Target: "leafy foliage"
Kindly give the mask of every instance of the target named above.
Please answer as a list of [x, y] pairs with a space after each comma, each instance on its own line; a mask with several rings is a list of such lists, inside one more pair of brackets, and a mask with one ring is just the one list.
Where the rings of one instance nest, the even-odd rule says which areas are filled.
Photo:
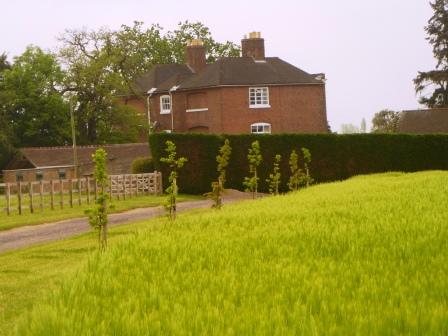
[[257, 169], [259, 165], [260, 165], [262, 161], [262, 157], [260, 149], [260, 144], [258, 140], [257, 141], [252, 142], [251, 146], [248, 150], [247, 158], [249, 163], [249, 173], [252, 176], [245, 177], [243, 185], [245, 186], [245, 190], [253, 193], [252, 194], [254, 199], [257, 197], [258, 189], [258, 183], [260, 179], [258, 175]]
[[[419, 72], [414, 81], [416, 92], [423, 95], [420, 99], [420, 103], [424, 104], [430, 108], [439, 107], [448, 107], [448, 0], [436, 0], [430, 3], [433, 10], [433, 15], [425, 28], [427, 35], [427, 39], [433, 48], [433, 54], [437, 62], [435, 70], [423, 72]], [[424, 95], [425, 90], [433, 91], [428, 95]]]
[[386, 109], [375, 114], [372, 120], [372, 133], [396, 133], [398, 129], [398, 125], [400, 118], [400, 114], [401, 113]]
[[[164, 156], [165, 141], [170, 140], [176, 143], [179, 154], [189, 158], [189, 164], [178, 173], [183, 192], [191, 194], [203, 194], [209, 191], [212, 181], [217, 181], [216, 166], [216, 154], [226, 137], [232, 145], [232, 157], [226, 170], [226, 187], [241, 190], [245, 189], [242, 183], [247, 175], [247, 149], [253, 141], [259, 140], [264, 161], [257, 169], [261, 181], [265, 181], [271, 173], [276, 153], [288, 159], [292, 150], [303, 147], [309, 149], [312, 154], [310, 169], [313, 178], [318, 183], [343, 180], [355, 175], [378, 173], [388, 171], [397, 171], [410, 172], [426, 170], [448, 170], [448, 136], [440, 134], [430, 135], [384, 134], [352, 134], [348, 135], [332, 134], [276, 134], [265, 136], [247, 134], [241, 135], [167, 134], [158, 133], [150, 136], [150, 145], [156, 169], [162, 172], [165, 186], [170, 171], [159, 163], [160, 157]], [[284, 158], [279, 167], [283, 178], [280, 185], [280, 192], [289, 191], [287, 184], [290, 173], [289, 161]], [[259, 191], [268, 192], [267, 183], [259, 183]]]
[[281, 155], [277, 154], [276, 156], [275, 154], [274, 164], [272, 173], [269, 174], [269, 178], [266, 179], [267, 184], [268, 182], [269, 188], [269, 193], [273, 195], [278, 195], [279, 193], [279, 188], [281, 181], [281, 174], [280, 169]]
[[160, 161], [168, 165], [170, 169], [169, 180], [170, 185], [168, 187], [165, 191], [168, 194], [167, 201], [165, 208], [167, 210], [168, 216], [171, 220], [175, 220], [176, 218], [178, 189], [177, 179], [178, 177], [178, 170], [183, 167], [188, 160], [184, 157], [177, 158], [176, 145], [171, 141], [166, 141], [166, 146], [165, 150], [167, 154], [167, 157], [161, 157]]
[[98, 233], [98, 241], [100, 250], [105, 250], [107, 246], [108, 212], [107, 202], [109, 196], [107, 191], [108, 177], [106, 166], [107, 152], [102, 148], [96, 150], [92, 157], [92, 159], [95, 165], [94, 173], [94, 177], [98, 187], [98, 195], [93, 209], [89, 209], [87, 212], [89, 216], [89, 223]]
[[3, 71], [0, 83], [0, 128], [5, 130], [9, 142], [18, 147], [35, 146], [43, 146], [66, 145], [70, 140], [70, 122], [68, 105], [61, 96], [60, 91], [65, 75], [53, 54], [45, 52], [37, 47], [29, 46], [23, 54], [15, 58], [12, 67]]
[[290, 155], [289, 161], [290, 171], [290, 176], [289, 180], [288, 185], [289, 190], [293, 191], [297, 191], [299, 189], [301, 182], [303, 178], [303, 172], [299, 167], [299, 157], [296, 151], [297, 150], [293, 150]]
[[302, 179], [301, 184], [307, 187], [309, 187], [314, 181], [314, 180], [311, 176], [310, 171], [311, 159], [311, 155], [310, 151], [306, 148], [301, 148], [302, 153], [304, 161], [304, 174]]
[[[98, 30], [68, 30], [60, 37], [61, 47], [59, 53], [60, 60], [68, 69], [65, 81], [66, 91], [75, 92], [78, 103], [76, 108], [77, 126], [81, 143], [127, 142], [134, 141], [148, 132], [146, 116], [138, 113], [127, 104], [126, 98], [117, 101], [116, 96], [127, 97], [131, 96], [143, 100], [142, 93], [135, 89], [134, 80], [152, 68], [155, 64], [184, 63], [186, 42], [194, 38], [203, 38], [207, 50], [209, 61], [221, 56], [240, 54], [239, 50], [233, 43], [227, 42], [223, 44], [216, 42], [212, 37], [209, 29], [199, 22], [193, 23], [188, 22], [180, 23], [177, 30], [165, 32], [159, 25], [155, 24], [145, 28], [143, 22], [136, 21], [132, 26], [123, 25], [116, 31], [102, 28]], [[134, 129], [134, 133], [129, 132]]]
[[155, 170], [153, 161], [151, 157], [143, 157], [135, 159], [132, 163], [132, 173], [134, 174], [151, 173]]

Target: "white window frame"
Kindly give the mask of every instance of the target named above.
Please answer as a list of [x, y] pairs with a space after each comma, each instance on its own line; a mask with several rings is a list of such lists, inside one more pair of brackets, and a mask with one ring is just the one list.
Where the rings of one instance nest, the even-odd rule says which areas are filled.
[[[170, 114], [171, 112], [171, 99], [170, 95], [162, 95], [160, 98], [160, 114]], [[163, 101], [167, 99], [168, 101], [168, 103], [165, 101]], [[168, 104], [169, 106], [167, 109]]]
[[[252, 108], [270, 108], [269, 95], [269, 88], [267, 87], [250, 87], [249, 90], [249, 107]], [[260, 97], [256, 97], [258, 93], [260, 93]]]
[[251, 134], [271, 134], [272, 130], [271, 125], [270, 123], [260, 122], [256, 123], [254, 123], [250, 125]]

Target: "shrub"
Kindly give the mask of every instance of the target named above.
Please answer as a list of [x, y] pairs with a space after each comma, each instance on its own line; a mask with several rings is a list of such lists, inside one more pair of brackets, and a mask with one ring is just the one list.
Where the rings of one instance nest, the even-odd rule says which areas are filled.
[[135, 159], [132, 163], [132, 173], [135, 174], [151, 173], [154, 172], [155, 168], [153, 161], [151, 157], [142, 157]]
[[[448, 169], [448, 135], [364, 134], [350, 134], [346, 135], [324, 134], [233, 135], [178, 134], [157, 133], [150, 136], [150, 145], [156, 170], [162, 171], [165, 184], [170, 171], [158, 162], [164, 154], [163, 150], [166, 140], [176, 141], [178, 154], [188, 157], [189, 161], [179, 174], [179, 180], [182, 185], [183, 192], [193, 194], [202, 194], [209, 191], [212, 181], [217, 181], [216, 163], [215, 159], [216, 153], [226, 137], [232, 145], [232, 158], [227, 169], [227, 187], [242, 190], [244, 189], [242, 183], [247, 171], [247, 151], [253, 141], [259, 140], [264, 161], [258, 169], [259, 178], [263, 181], [268, 178], [276, 154], [280, 154], [283, 158], [288, 158], [292, 150], [303, 147], [308, 149], [312, 154], [313, 158], [309, 168], [316, 183], [342, 180], [355, 175], [394, 171], [413, 172], [418, 171]], [[280, 165], [281, 176], [290, 176], [288, 160], [284, 160]], [[287, 178], [280, 183], [280, 191], [288, 191]], [[269, 190], [263, 182], [260, 186], [260, 191], [265, 192]]]

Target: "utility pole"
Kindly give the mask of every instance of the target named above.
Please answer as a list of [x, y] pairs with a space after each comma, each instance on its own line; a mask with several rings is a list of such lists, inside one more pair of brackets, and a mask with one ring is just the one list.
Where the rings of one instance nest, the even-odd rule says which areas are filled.
[[76, 138], [75, 125], [74, 114], [73, 97], [71, 97], [70, 100], [70, 108], [71, 126], [72, 136], [73, 154], [74, 174], [74, 178], [77, 179], [78, 177], [78, 164], [77, 151]]

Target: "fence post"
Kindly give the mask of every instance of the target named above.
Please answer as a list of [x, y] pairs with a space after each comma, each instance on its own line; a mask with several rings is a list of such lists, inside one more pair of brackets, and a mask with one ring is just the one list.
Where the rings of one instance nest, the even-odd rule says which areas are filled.
[[127, 179], [127, 175], [124, 175], [123, 178], [123, 200], [126, 200], [126, 187]]
[[33, 183], [31, 182], [28, 183], [29, 193], [29, 199], [30, 209], [30, 213], [34, 213], [33, 195]]
[[110, 201], [112, 201], [113, 192], [112, 191], [112, 178], [113, 177], [109, 176], [109, 191]]
[[156, 171], [157, 190], [157, 195], [161, 195], [163, 194], [163, 190], [162, 173]]
[[43, 212], [44, 204], [44, 195], [43, 180], [40, 180], [40, 211]]
[[88, 177], [86, 177], [86, 185], [87, 199], [87, 203], [90, 204], [90, 178]]
[[18, 207], [19, 215], [22, 215], [22, 197], [21, 182], [19, 181], [17, 185], [18, 191]]
[[60, 184], [60, 204], [62, 210], [64, 207], [64, 193], [63, 180], [61, 179], [59, 180]]
[[50, 194], [50, 199], [51, 205], [50, 203], [51, 210], [54, 210], [54, 181], [53, 178], [50, 182], [50, 189], [51, 187]]
[[81, 206], [82, 202], [82, 182], [81, 178], [79, 178], [77, 179], [78, 191], [78, 205]]
[[72, 179], [69, 179], [69, 203], [71, 208], [73, 208], [73, 183]]
[[6, 210], [8, 217], [11, 213], [11, 210], [10, 205], [11, 207], [10, 192], [10, 185], [8, 182], [5, 187], [6, 187]]

